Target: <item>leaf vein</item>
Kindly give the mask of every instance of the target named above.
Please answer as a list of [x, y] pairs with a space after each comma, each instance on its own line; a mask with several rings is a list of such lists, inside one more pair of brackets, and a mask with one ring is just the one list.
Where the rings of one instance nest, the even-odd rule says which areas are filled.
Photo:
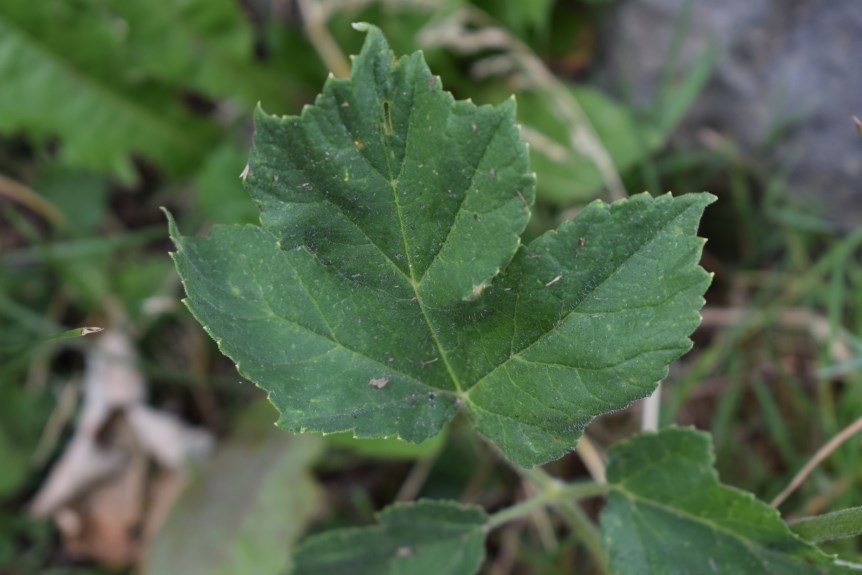
[[[655, 231], [654, 235], [646, 242], [641, 245], [614, 269], [610, 274], [597, 284], [570, 310], [563, 317], [564, 321], [558, 324], [562, 325], [572, 314], [577, 313], [579, 307], [593, 294], [620, 272], [632, 258], [636, 257], [642, 251], [660, 238], [662, 234], [669, 225], [689, 211], [698, 209], [698, 206], [689, 206], [682, 211]], [[558, 331], [559, 327], [555, 327], [550, 330], [541, 334], [532, 341], [478, 379], [466, 393], [471, 393], [490, 377], [494, 372], [508, 364], [551, 335]]]
[[[464, 192], [453, 220], [453, 224], [449, 228], [443, 242], [441, 242], [435, 254], [423, 272], [418, 281], [419, 285], [423, 283], [427, 275], [428, 271], [440, 256], [444, 248], [449, 241], [454, 227], [454, 223], [457, 219], [458, 215], [463, 211], [468, 196], [474, 185], [476, 178], [480, 171], [479, 168], [484, 162], [491, 147], [491, 143], [499, 132], [503, 125], [502, 118], [498, 118], [498, 121], [493, 133], [486, 143], [482, 155]], [[450, 118], [451, 116], [451, 107], [450, 109]]]
[[[396, 374], [412, 382], [436, 391], [446, 392], [447, 390], [434, 387], [388, 364], [349, 347], [333, 336], [327, 336], [295, 320], [277, 313], [272, 307], [269, 301], [262, 299], [270, 316], [285, 322], [309, 334], [327, 341], [362, 359], [385, 368], [388, 372]], [[222, 291], [218, 284], [200, 269], [195, 262], [195, 257], [186, 259], [198, 274], [202, 283], [208, 284], [218, 291]], [[206, 302], [217, 309], [226, 316], [232, 317], [243, 320], [256, 319], [242, 317], [235, 314], [226, 309], [220, 307], [208, 299], [202, 298]], [[297, 271], [285, 255], [288, 266], [298, 275]], [[260, 287], [260, 283], [256, 275], [251, 275], [252, 280]]]

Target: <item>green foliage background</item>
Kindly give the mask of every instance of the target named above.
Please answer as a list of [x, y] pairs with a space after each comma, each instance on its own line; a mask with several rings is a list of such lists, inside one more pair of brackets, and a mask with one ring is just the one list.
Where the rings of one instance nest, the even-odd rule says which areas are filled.
[[[170, 261], [161, 206], [169, 207], [186, 233], [206, 230], [214, 223], [257, 222], [257, 210], [238, 180], [247, 160], [253, 110], [258, 101], [271, 114], [295, 114], [316, 95], [328, 72], [324, 57], [299, 3], [259, 0], [4, 0], [0, 5], [0, 464], [0, 573], [107, 573], [97, 565], [77, 565], [63, 554], [48, 523], [27, 518], [25, 508], [72, 428], [69, 422], [45, 454], [43, 430], [63, 391], [80, 371], [87, 339], [44, 342], [45, 338], [77, 325], [125, 325], [137, 340], [155, 403], [181, 405], [191, 418], [229, 437], [254, 395], [181, 307], [174, 305], [181, 292]], [[628, 192], [711, 191], [720, 197], [699, 235], [710, 237], [707, 267], [717, 272], [710, 303], [755, 310], [756, 314], [700, 333], [695, 352], [667, 381], [661, 421], [691, 423], [712, 431], [721, 479], [767, 498], [777, 493], [814, 450], [858, 416], [862, 402], [859, 367], [862, 350], [862, 268], [859, 264], [860, 233], [844, 234], [787, 198], [780, 175], [752, 163], [730, 142], [697, 149], [668, 146], [672, 131], [709, 77], [713, 55], [707, 53], [683, 76], [663, 88], [651, 108], [639, 109], [592, 82], [597, 50], [590, 40], [608, 2], [586, 1], [451, 0], [446, 2], [329, 2], [323, 27], [343, 54], [356, 54], [363, 39], [348, 26], [359, 19], [380, 25], [398, 55], [424, 48], [429, 64], [456, 98], [496, 104], [517, 91], [518, 112], [537, 176], [537, 205], [525, 234], [532, 238], [566, 220], [597, 196], [608, 200], [606, 176], [595, 160], [572, 143], [570, 124], [560, 114], [576, 103]], [[489, 506], [510, 504], [519, 497], [520, 484], [457, 419], [445, 438], [406, 454], [401, 444], [367, 441], [360, 449], [344, 448], [344, 439], [332, 438], [325, 456], [305, 458], [304, 466], [316, 465], [334, 510], [311, 529], [373, 522], [373, 512], [395, 497], [416, 467], [427, 475], [418, 493], [426, 497], [466, 498], [475, 483], [483, 494], [471, 500]], [[507, 31], [511, 39], [555, 73], [556, 85], [520, 73], [481, 74], [481, 60], [507, 50], [491, 47], [467, 53], [450, 44], [428, 42], [428, 33], [466, 14]], [[862, 461], [853, 444], [835, 452], [782, 511], [789, 515], [805, 515], [862, 504]], [[516, 564], [527, 573], [592, 572], [580, 540], [564, 537], [551, 546], [538, 529], [517, 552]], [[593, 431], [606, 446], [631, 432], [637, 419], [622, 413]], [[824, 320], [825, 338], [798, 329], [788, 338], [787, 316], [802, 309]], [[571, 479], [585, 474], [574, 457], [557, 463], [556, 473]], [[852, 559], [859, 553], [853, 540], [826, 547]], [[832, 354], [839, 340], [847, 353]]]

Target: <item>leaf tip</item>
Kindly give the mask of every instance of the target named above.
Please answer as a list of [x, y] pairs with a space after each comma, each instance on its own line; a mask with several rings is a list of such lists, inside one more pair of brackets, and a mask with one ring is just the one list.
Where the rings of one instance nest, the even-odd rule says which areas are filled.
[[169, 236], [174, 242], [178, 248], [182, 237], [178, 229], [178, 227], [172, 214], [166, 207], [162, 206], [161, 205], [160, 210], [164, 213], [168, 223]]
[[353, 29], [361, 32], [367, 32], [373, 29], [379, 29], [375, 26], [367, 22], [354, 22], [350, 25]]

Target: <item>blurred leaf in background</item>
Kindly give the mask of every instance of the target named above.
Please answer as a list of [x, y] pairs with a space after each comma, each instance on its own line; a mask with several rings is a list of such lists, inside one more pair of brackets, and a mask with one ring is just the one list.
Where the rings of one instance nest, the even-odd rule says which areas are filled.
[[319, 436], [287, 434], [273, 428], [271, 407], [263, 400], [248, 408], [238, 421], [236, 433], [198, 473], [194, 481], [180, 498], [152, 546], [146, 565], [146, 573], [154, 575], [176, 574], [201, 575], [252, 573], [263, 575], [280, 575], [288, 567], [293, 544], [302, 536], [311, 520], [320, 513], [323, 502], [320, 491], [311, 473], [311, 467], [322, 454], [323, 442]]
[[23, 132], [44, 146], [51, 138], [60, 138], [58, 161], [64, 165], [109, 172], [123, 181], [132, 181], [135, 175], [130, 159], [131, 154], [140, 154], [172, 174], [179, 174], [189, 169], [206, 149], [213, 134], [212, 128], [185, 108], [175, 93], [144, 78], [130, 78], [127, 74], [122, 23], [116, 21], [100, 6], [78, 0], [48, 0], [34, 3], [23, 0], [10, 0], [0, 5], [0, 73], [5, 88], [0, 93], [0, 131]]

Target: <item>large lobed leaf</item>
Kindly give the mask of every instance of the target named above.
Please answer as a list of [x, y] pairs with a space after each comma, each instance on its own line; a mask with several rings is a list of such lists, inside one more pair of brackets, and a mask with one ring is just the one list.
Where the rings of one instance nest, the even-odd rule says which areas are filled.
[[594, 417], [648, 395], [666, 373], [668, 364], [688, 350], [710, 276], [698, 266], [703, 241], [695, 236], [700, 214], [713, 198], [706, 194], [653, 198], [643, 194], [610, 206], [595, 201], [576, 218], [525, 246], [519, 244], [535, 191], [526, 151], [515, 126], [513, 100], [494, 107], [454, 101], [428, 69], [420, 53], [395, 60], [378, 28], [365, 27], [369, 35], [348, 79], [329, 78], [318, 100], [298, 117], [271, 117], [259, 111], [246, 185], [261, 210], [262, 226], [215, 227], [208, 238], [183, 238], [171, 221], [176, 263], [186, 288], [189, 308], [245, 376], [265, 389], [281, 414], [279, 424], [293, 431], [351, 431], [362, 437], [397, 436], [416, 443], [436, 434], [460, 407], [472, 416], [479, 430], [515, 462], [527, 466], [549, 461], [572, 449], [584, 426]]
[[611, 570], [618, 575], [687, 574], [806, 575], [859, 572], [837, 562], [791, 532], [776, 511], [747, 493], [721, 484], [713, 467], [714, 457], [708, 434], [689, 429], [669, 428], [654, 434], [643, 435], [616, 445], [610, 450], [607, 472], [608, 481], [613, 487], [601, 516], [602, 537], [611, 554]]
[[361, 528], [350, 528], [333, 531], [310, 538], [297, 551], [293, 558], [294, 568], [290, 575], [340, 575], [346, 573], [354, 575], [406, 575], [410, 574], [467, 575], [477, 572], [484, 558], [485, 525], [488, 517], [481, 508], [461, 505], [455, 502], [426, 500], [415, 503], [392, 505], [378, 514], [379, 525]]

